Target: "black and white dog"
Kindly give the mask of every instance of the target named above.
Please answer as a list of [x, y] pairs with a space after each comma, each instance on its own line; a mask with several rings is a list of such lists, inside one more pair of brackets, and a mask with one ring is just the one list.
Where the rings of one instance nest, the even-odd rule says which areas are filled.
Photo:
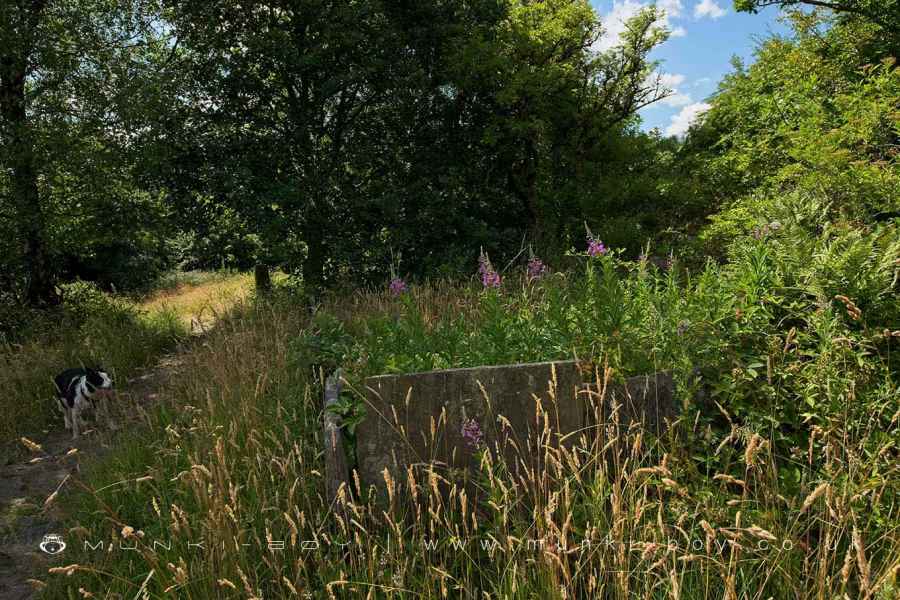
[[[113, 381], [107, 373], [99, 368], [78, 368], [68, 369], [57, 375], [54, 379], [57, 392], [57, 397], [64, 415], [66, 429], [73, 430], [73, 439], [78, 438], [80, 426], [84, 424], [79, 414], [86, 409], [95, 409], [99, 420], [99, 412], [103, 412], [108, 419], [108, 412], [107, 397], [113, 388]], [[96, 405], [95, 398], [99, 401]]]

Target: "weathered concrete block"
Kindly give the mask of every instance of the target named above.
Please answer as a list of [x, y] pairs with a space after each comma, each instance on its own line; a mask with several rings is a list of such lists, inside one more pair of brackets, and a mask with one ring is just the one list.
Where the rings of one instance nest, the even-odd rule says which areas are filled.
[[621, 425], [642, 419], [652, 430], [660, 431], [665, 420], [676, 413], [671, 375], [663, 374], [632, 378], [621, 384], [608, 386], [603, 404], [597, 404], [596, 374], [592, 365], [573, 361], [551, 362], [492, 366], [373, 377], [366, 379], [368, 416], [357, 430], [357, 453], [359, 474], [363, 484], [384, 487], [383, 473], [386, 467], [396, 481], [405, 481], [407, 466], [430, 464], [449, 473], [477, 467], [475, 456], [477, 449], [463, 434], [463, 425], [472, 419], [483, 433], [481, 443], [505, 455], [510, 469], [537, 467], [541, 456], [531, 457], [527, 451], [529, 435], [533, 441], [546, 428], [552, 433], [546, 443], [574, 443], [582, 435], [593, 436], [598, 429], [590, 426], [600, 419], [608, 423], [615, 402], [621, 406], [616, 414]]
[[[593, 422], [605, 423], [616, 422], [623, 428], [627, 428], [631, 423], [640, 422], [646, 430], [658, 435], [665, 431], [667, 422], [674, 420], [680, 412], [680, 405], [676, 399], [674, 382], [670, 372], [660, 372], [652, 375], [644, 375], [628, 378], [622, 383], [611, 383], [604, 394], [604, 401], [594, 413]], [[596, 392], [596, 384], [591, 384], [589, 388]]]

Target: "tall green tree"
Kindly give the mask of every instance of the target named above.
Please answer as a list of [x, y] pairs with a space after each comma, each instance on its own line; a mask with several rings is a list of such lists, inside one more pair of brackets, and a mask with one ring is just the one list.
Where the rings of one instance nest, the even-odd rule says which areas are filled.
[[353, 169], [353, 156], [369, 150], [378, 138], [370, 118], [402, 71], [403, 56], [396, 52], [378, 2], [324, 2], [317, 0], [287, 0], [278, 2], [252, 3], [172, 3], [172, 26], [186, 49], [184, 60], [191, 62], [198, 99], [192, 119], [203, 121], [198, 141], [208, 158], [218, 159], [210, 178], [215, 196], [242, 212], [265, 239], [264, 259], [297, 263], [296, 254], [302, 249], [303, 276], [310, 286], [322, 284], [331, 240], [345, 234], [353, 216], [352, 205], [362, 174]]
[[157, 70], [165, 75], [140, 102], [147, 127], [136, 133], [146, 156], [137, 158], [143, 188], [165, 197], [190, 226], [206, 232], [226, 222], [260, 240], [255, 259], [299, 272], [313, 289], [336, 277], [379, 277], [393, 248], [403, 252], [407, 267], [421, 273], [469, 260], [480, 245], [512, 248], [526, 235], [548, 241], [581, 223], [585, 198], [597, 198], [596, 178], [612, 159], [613, 141], [635, 126], [637, 110], [666, 94], [651, 74], [650, 50], [665, 37], [652, 8], [635, 17], [617, 48], [599, 55], [593, 48], [601, 32], [601, 24], [586, 0], [555, 0], [537, 3], [514, 0], [480, 0], [463, 3], [397, 0], [282, 0], [250, 4], [231, 1], [201, 3], [170, 0], [162, 13], [170, 40], [168, 54], [156, 53]]
[[690, 131], [687, 143], [707, 156], [702, 163], [706, 173], [730, 192], [724, 199], [726, 207], [709, 234], [713, 238], [728, 239], [738, 230], [757, 226], [774, 200], [793, 194], [830, 208], [822, 220], [841, 218], [856, 222], [870, 222], [900, 214], [900, 170], [896, 149], [900, 140], [900, 72], [893, 57], [884, 57], [879, 50], [880, 30], [864, 19], [837, 20], [825, 13], [793, 13], [793, 36], [770, 38], [759, 48], [755, 62], [749, 68], [739, 64], [721, 83], [702, 122]]
[[147, 227], [155, 226], [164, 211], [156, 198], [137, 187], [131, 161], [135, 154], [134, 137], [140, 126], [136, 101], [158, 56], [165, 50], [166, 33], [161, 29], [158, 10], [153, 3], [139, 0], [17, 0], [0, 5], [0, 159], [3, 169], [0, 183], [4, 236], [11, 241], [11, 255], [4, 256], [5, 271], [16, 274], [10, 284], [20, 288], [22, 300], [38, 305], [56, 302], [55, 281], [69, 270], [105, 270], [105, 262], [119, 260], [121, 275], [129, 275], [126, 263], [142, 253], [155, 253], [161, 242], [156, 234], [145, 235]]
[[628, 22], [619, 44], [603, 54], [593, 50], [602, 32], [602, 24], [587, 1], [559, 0], [532, 2], [513, 0], [507, 4], [508, 15], [490, 40], [476, 38], [467, 42], [460, 53], [456, 75], [460, 92], [487, 105], [490, 115], [483, 136], [483, 144], [497, 153], [497, 169], [505, 175], [508, 188], [528, 216], [530, 237], [540, 246], [564, 244], [573, 224], [583, 232], [583, 198], [598, 200], [596, 193], [606, 165], [614, 161], [611, 142], [635, 124], [638, 110], [663, 98], [667, 92], [652, 75], [655, 65], [648, 57], [651, 50], [666, 39], [666, 32], [658, 27], [659, 13], [653, 8], [641, 12]]
[[756, 12], [760, 9], [769, 6], [777, 6], [786, 9], [804, 7], [829, 10], [839, 15], [846, 15], [851, 17], [862, 18], [896, 34], [900, 34], [900, 1], [896, 0], [735, 0], [734, 5], [737, 11]]

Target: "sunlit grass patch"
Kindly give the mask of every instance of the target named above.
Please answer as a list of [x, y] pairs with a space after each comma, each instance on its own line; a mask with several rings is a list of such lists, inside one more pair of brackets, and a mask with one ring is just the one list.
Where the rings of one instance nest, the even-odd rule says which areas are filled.
[[253, 274], [239, 273], [204, 273], [200, 272], [184, 278], [171, 287], [164, 288], [143, 300], [139, 305], [142, 310], [153, 312], [161, 310], [167, 310], [175, 313], [184, 325], [194, 330], [207, 328], [220, 315], [224, 313], [237, 303], [246, 300], [253, 291]]

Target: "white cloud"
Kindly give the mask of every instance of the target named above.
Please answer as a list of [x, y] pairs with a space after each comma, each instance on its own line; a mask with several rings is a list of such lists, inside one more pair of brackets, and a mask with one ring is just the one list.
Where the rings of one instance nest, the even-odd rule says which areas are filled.
[[726, 14], [726, 10], [717, 4], [716, 0], [703, 0], [697, 4], [694, 9], [694, 17], [697, 18], [709, 17], [715, 19], [720, 18]]
[[658, 8], [664, 10], [668, 18], [676, 18], [680, 16], [682, 8], [683, 8], [681, 0], [658, 0], [657, 3]]
[[659, 102], [660, 104], [672, 107], [681, 107], [692, 103], [693, 101], [689, 94], [679, 91], [679, 86], [685, 83], [686, 79], [684, 75], [680, 74], [666, 73], [657, 73], [649, 78], [647, 85], [659, 84], [660, 86], [669, 90], [669, 95]]
[[692, 99], [689, 94], [679, 92], [675, 91], [661, 101], [664, 104], [671, 107], [680, 107], [688, 105], [692, 103]]
[[685, 79], [686, 79], [684, 75], [680, 74], [665, 73], [661, 73], [659, 76], [659, 80], [662, 85], [669, 88], [676, 88], [680, 85], [684, 83]]
[[594, 46], [596, 50], [602, 52], [613, 48], [619, 41], [620, 35], [626, 31], [626, 24], [629, 19], [633, 17], [644, 7], [641, 3], [634, 0], [614, 0], [612, 11], [602, 18], [603, 34]]
[[[594, 46], [595, 50], [601, 52], [609, 50], [619, 43], [620, 37], [626, 30], [626, 22], [641, 10], [650, 6], [652, 1], [643, 2], [639, 0], [613, 0], [613, 8], [609, 13], [601, 17], [604, 33]], [[680, 26], [673, 26], [669, 19], [679, 17], [683, 8], [682, 0], [657, 0], [656, 5], [665, 12], [657, 22], [657, 26], [671, 31], [671, 37], [682, 37], [686, 35], [686, 30]]]
[[711, 108], [709, 104], [701, 102], [685, 105], [678, 114], [672, 116], [670, 125], [666, 129], [665, 133], [669, 136], [683, 136], [689, 128], [700, 116]]
[[664, 15], [659, 24], [670, 31], [670, 37], [674, 38], [687, 36], [687, 32], [685, 28], [681, 26], [676, 26], [671, 23], [670, 19], [680, 18], [683, 7], [681, 0], [657, 0], [657, 7], [664, 11]]

